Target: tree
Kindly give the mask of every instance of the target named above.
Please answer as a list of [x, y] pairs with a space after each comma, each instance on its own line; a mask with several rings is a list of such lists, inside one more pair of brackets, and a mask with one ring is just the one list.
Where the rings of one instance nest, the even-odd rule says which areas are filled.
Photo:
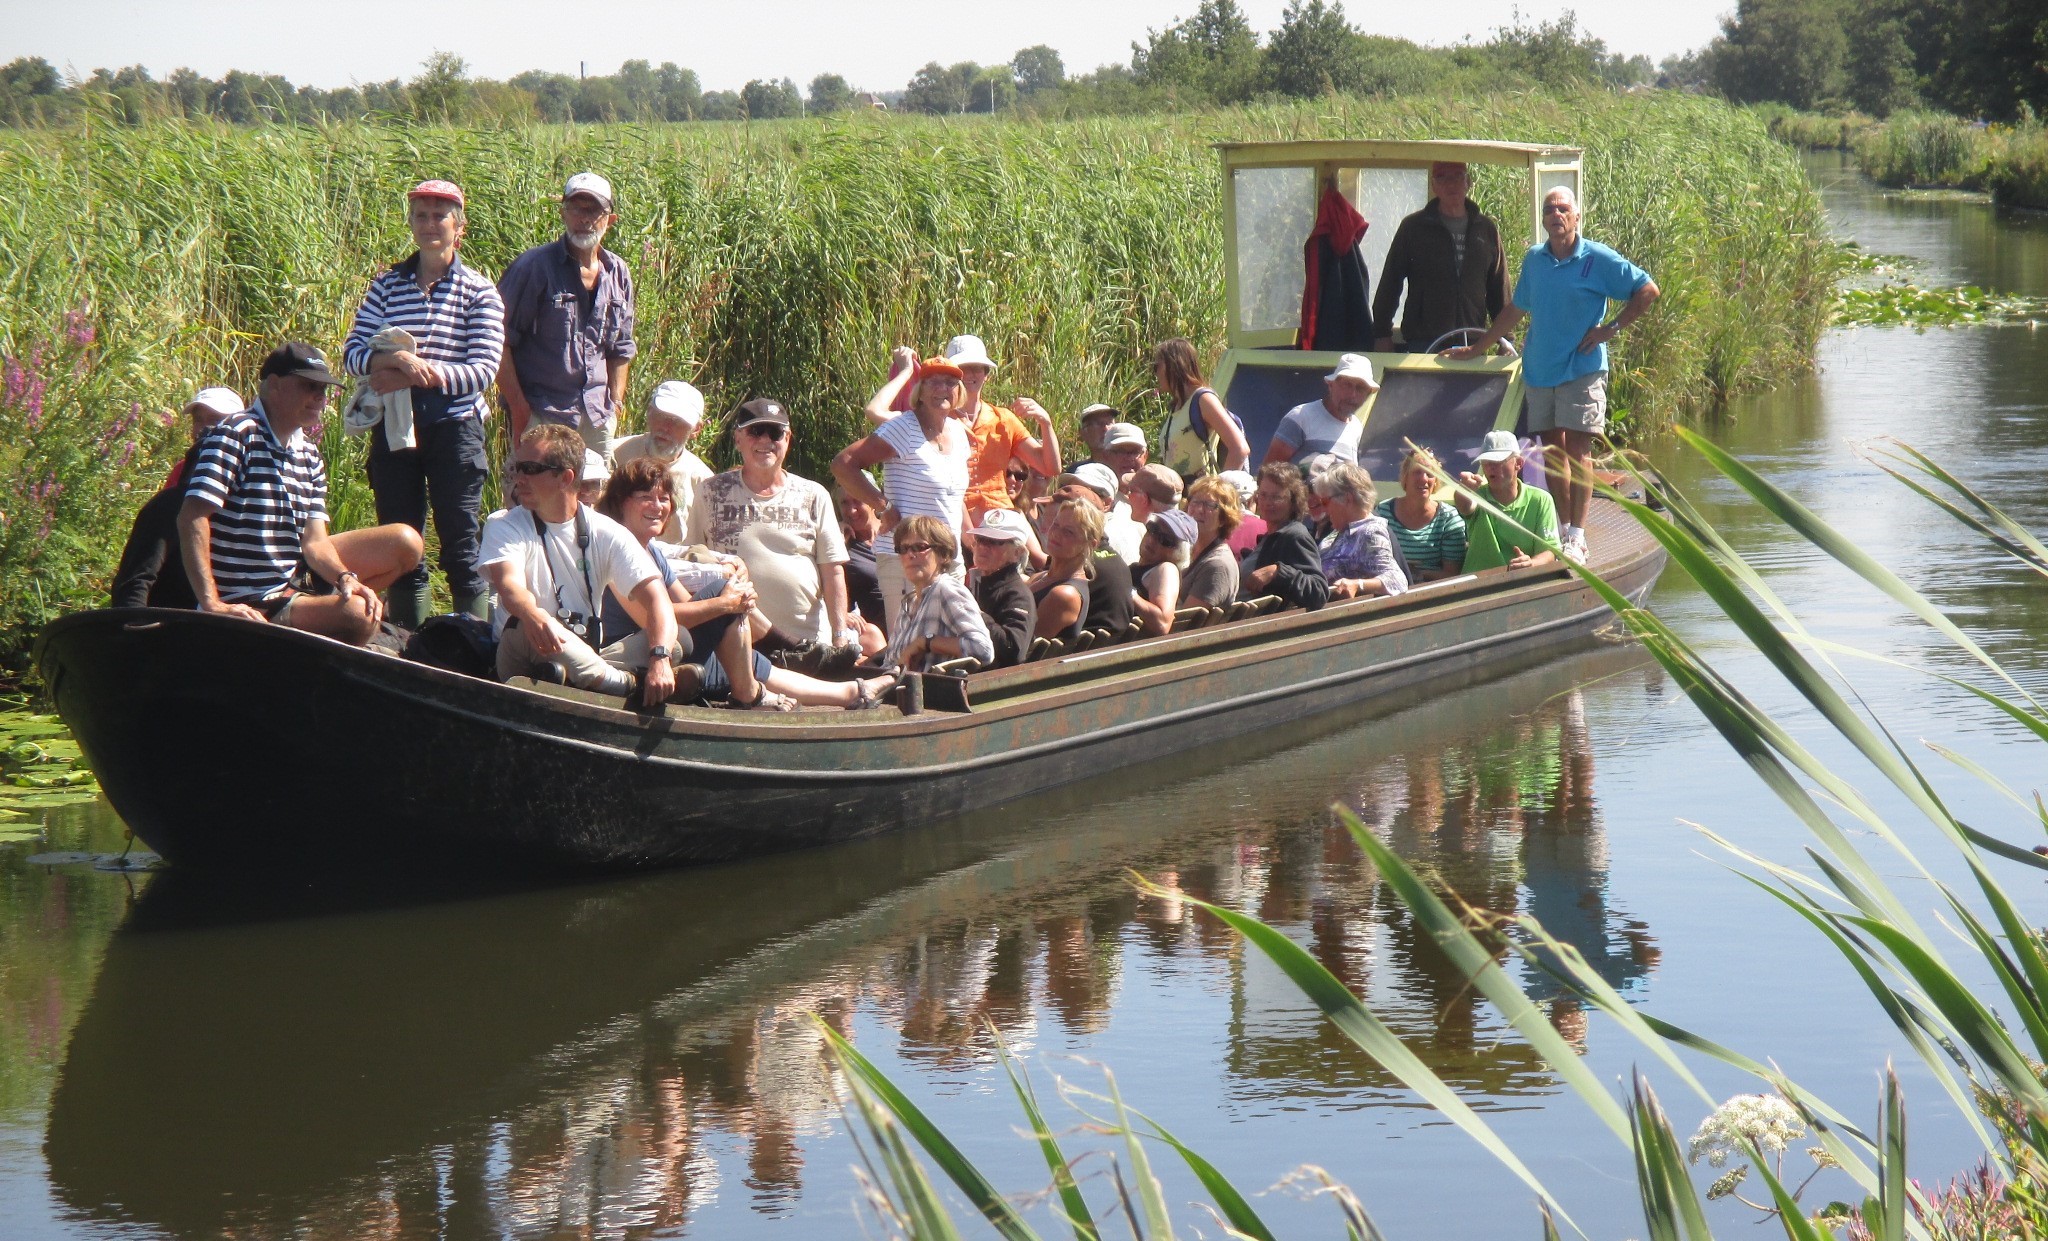
[[1512, 25], [1497, 28], [1487, 48], [1500, 68], [1548, 85], [1561, 86], [1583, 84], [1599, 80], [1601, 67], [1607, 59], [1605, 42], [1579, 30], [1575, 13], [1567, 10], [1557, 18], [1530, 26], [1516, 9]]
[[706, 120], [742, 120], [746, 118], [740, 97], [735, 91], [711, 91], [702, 96], [700, 116]]
[[659, 83], [649, 61], [642, 59], [629, 59], [623, 63], [613, 79], [625, 104], [625, 114], [632, 119], [645, 122], [666, 119], [660, 98]]
[[1009, 64], [988, 66], [977, 72], [968, 84], [968, 111], [994, 113], [1014, 104], [1018, 93], [1017, 83]]
[[1841, 19], [1830, 0], [1739, 0], [1736, 14], [1723, 19], [1723, 35], [1708, 48], [1711, 76], [1717, 90], [1739, 102], [1779, 101], [1808, 110], [1829, 99], [1839, 97], [1846, 40]]
[[1290, 0], [1278, 29], [1271, 35], [1265, 57], [1266, 80], [1272, 89], [1292, 96], [1311, 97], [1335, 91], [1356, 89], [1364, 77], [1364, 57], [1358, 32], [1347, 21], [1340, 0]]
[[852, 109], [855, 105], [857, 96], [843, 76], [831, 73], [822, 73], [813, 78], [809, 86], [808, 99], [809, 110], [816, 114], [830, 114]]
[[1058, 52], [1049, 46], [1041, 44], [1019, 50], [1010, 63], [1018, 89], [1027, 96], [1048, 90], [1056, 89], [1065, 82], [1065, 72], [1063, 62]]
[[1847, 24], [1844, 87], [1849, 102], [1862, 111], [1878, 118], [1912, 106], [1918, 101], [1913, 49], [1908, 41], [1906, 24], [1898, 15], [1881, 12], [1866, 13], [1862, 20]]
[[948, 68], [933, 60], [921, 68], [909, 83], [902, 103], [907, 110], [941, 115], [965, 112], [969, 103], [969, 86], [980, 73], [979, 66], [967, 61]]
[[681, 68], [672, 62], [665, 62], [655, 71], [661, 118], [670, 121], [688, 121], [696, 118], [700, 113], [702, 94], [699, 78], [694, 71]]
[[802, 111], [802, 100], [792, 80], [785, 78], [779, 81], [751, 80], [741, 89], [740, 99], [747, 120], [760, 120], [799, 116]]
[[1133, 44], [1132, 72], [1138, 82], [1225, 103], [1243, 101], [1256, 91], [1263, 68], [1263, 55], [1254, 32], [1233, 0], [1204, 0], [1193, 17], [1158, 32], [1148, 30], [1146, 45]]
[[408, 94], [413, 115], [418, 119], [452, 123], [460, 119], [465, 112], [470, 90], [467, 62], [451, 52], [437, 51], [422, 62], [422, 73], [411, 82]]
[[575, 102], [579, 92], [578, 80], [567, 75], [534, 70], [518, 74], [507, 83], [512, 87], [526, 92], [534, 98], [534, 110], [540, 119], [552, 123], [562, 123], [574, 119]]

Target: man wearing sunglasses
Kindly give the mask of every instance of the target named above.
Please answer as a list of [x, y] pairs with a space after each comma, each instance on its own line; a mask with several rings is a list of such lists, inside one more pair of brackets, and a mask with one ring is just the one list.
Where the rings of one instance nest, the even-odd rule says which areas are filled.
[[676, 689], [673, 665], [689, 653], [681, 647], [672, 604], [657, 568], [635, 538], [619, 523], [580, 504], [578, 494], [586, 445], [577, 431], [561, 424], [543, 423], [530, 427], [515, 451], [513, 467], [518, 506], [491, 516], [483, 530], [478, 565], [497, 596], [492, 620], [499, 637], [497, 672], [501, 679], [523, 674], [609, 695], [632, 696], [637, 686], [632, 672], [612, 667], [598, 652], [605, 646], [600, 617], [604, 589], [610, 588], [648, 638], [648, 661], [638, 702], [650, 706], [666, 701]]
[[685, 541], [741, 558], [758, 594], [758, 607], [787, 643], [844, 648], [860, 636], [848, 623], [844, 568], [849, 558], [830, 493], [820, 484], [785, 471], [784, 465], [793, 442], [787, 406], [772, 398], [756, 398], [741, 405], [734, 416], [734, 439], [740, 465], [700, 482]]

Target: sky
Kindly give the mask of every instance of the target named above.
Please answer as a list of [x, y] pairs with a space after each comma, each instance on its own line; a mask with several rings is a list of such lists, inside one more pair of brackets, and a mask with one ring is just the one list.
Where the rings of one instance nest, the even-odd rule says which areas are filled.
[[[1059, 51], [1070, 73], [1130, 60], [1130, 43], [1193, 12], [1200, 0], [953, 0], [608, 0], [604, 3], [536, 3], [531, 0], [357, 0], [341, 5], [315, 5], [303, 0], [0, 0], [0, 62], [38, 55], [76, 74], [140, 63], [158, 78], [183, 65], [215, 79], [231, 68], [283, 75], [295, 83], [325, 88], [413, 76], [435, 50], [463, 56], [477, 77], [506, 78], [527, 69], [610, 74], [626, 59], [673, 62], [696, 71], [705, 89], [736, 89], [750, 79], [790, 77], [803, 87], [816, 73], [837, 72], [859, 89], [899, 90], [926, 61], [1004, 63], [1020, 48], [1046, 43]], [[1525, 21], [1547, 20], [1569, 8], [1614, 51], [1659, 58], [1705, 44], [1734, 0], [1518, 0]], [[1510, 23], [1517, 0], [1463, 0], [1455, 4], [1370, 4], [1354, 0], [1346, 14], [1363, 30], [1435, 45], [1485, 39], [1493, 28]], [[1255, 30], [1277, 27], [1285, 0], [1238, 0]]]

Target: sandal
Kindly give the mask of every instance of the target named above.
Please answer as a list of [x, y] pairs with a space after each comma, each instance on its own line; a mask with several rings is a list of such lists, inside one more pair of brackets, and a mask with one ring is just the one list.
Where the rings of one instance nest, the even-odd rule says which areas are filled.
[[[852, 682], [855, 688], [855, 700], [847, 705], [846, 710], [872, 710], [882, 705], [883, 699], [896, 688], [897, 681], [892, 675], [870, 679], [857, 679]], [[887, 683], [878, 685], [878, 681]]]
[[798, 704], [793, 699], [770, 691], [764, 682], [759, 684], [760, 693], [754, 701], [744, 705], [744, 709], [752, 711], [790, 712], [795, 710]]

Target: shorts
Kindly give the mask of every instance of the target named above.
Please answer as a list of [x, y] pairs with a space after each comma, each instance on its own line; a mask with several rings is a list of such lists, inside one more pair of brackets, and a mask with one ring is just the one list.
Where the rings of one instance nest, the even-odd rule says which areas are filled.
[[307, 596], [322, 596], [336, 593], [335, 587], [314, 573], [302, 560], [296, 568], [284, 590], [261, 600], [249, 601], [249, 605], [262, 612], [272, 623], [289, 624], [289, 617], [298, 599]]
[[1603, 435], [1606, 424], [1606, 387], [1608, 372], [1603, 370], [1574, 379], [1553, 387], [1525, 387], [1525, 397], [1528, 429], [1533, 435], [1554, 430], [1568, 430]]

